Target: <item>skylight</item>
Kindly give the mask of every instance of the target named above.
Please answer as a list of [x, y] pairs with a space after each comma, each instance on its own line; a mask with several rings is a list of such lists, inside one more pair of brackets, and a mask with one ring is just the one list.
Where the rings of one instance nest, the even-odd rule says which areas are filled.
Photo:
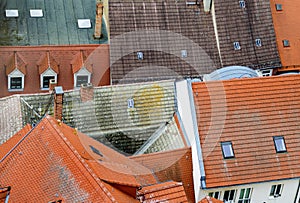
[[241, 49], [240, 44], [239, 42], [235, 42], [233, 43], [234, 45], [234, 50], [240, 50]]
[[78, 27], [82, 29], [87, 28], [91, 28], [91, 20], [89, 19], [78, 19]]
[[223, 156], [225, 159], [230, 158], [234, 158], [234, 153], [233, 149], [232, 144], [231, 142], [222, 142], [221, 145]]
[[30, 9], [30, 16], [33, 17], [43, 17], [43, 11], [40, 9]]
[[289, 47], [290, 45], [289, 40], [286, 40], [286, 39], [282, 41], [283, 43], [284, 48], [285, 47]]
[[282, 4], [275, 4], [276, 10], [278, 11], [282, 11]]
[[282, 136], [277, 136], [273, 137], [275, 148], [277, 153], [279, 153], [286, 152], [287, 150], [285, 144], [284, 137]]
[[255, 43], [257, 47], [261, 47], [262, 45], [261, 39], [257, 38], [259, 39], [255, 39]]
[[11, 9], [7, 9], [9, 10], [5, 10], [6, 17], [18, 17], [19, 16], [18, 11], [19, 10]]

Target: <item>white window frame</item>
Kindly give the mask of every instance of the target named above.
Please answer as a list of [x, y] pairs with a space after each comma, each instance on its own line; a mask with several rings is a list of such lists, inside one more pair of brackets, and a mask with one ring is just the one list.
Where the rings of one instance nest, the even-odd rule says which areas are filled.
[[[228, 142], [221, 142], [221, 148], [224, 159], [228, 159], [236, 157], [235, 156], [233, 148], [232, 143], [231, 141], [226, 141]], [[227, 153], [228, 152], [230, 153]]]
[[[269, 196], [271, 198], [277, 198], [281, 196], [283, 189], [284, 184], [275, 184], [277, 185], [272, 185], [271, 188]], [[277, 191], [279, 186], [280, 186], [280, 190], [278, 191]]]
[[239, 4], [241, 8], [245, 8], [246, 6], [246, 4], [244, 0], [240, 0], [239, 3]]
[[[252, 191], [254, 189], [250, 188], [242, 188], [240, 191], [239, 200], [238, 198], [238, 203], [250, 203], [251, 199]], [[246, 196], [247, 192], [248, 191], [249, 191], [248, 196], [248, 197]], [[245, 191], [242, 193], [243, 189]], [[242, 198], [241, 196], [242, 195]]]
[[[11, 91], [23, 91], [24, 89], [24, 75], [20, 70], [16, 69], [8, 75], [8, 90]], [[16, 77], [21, 77], [22, 79], [22, 81], [21, 88], [17, 89], [11, 89], [11, 79], [14, 78], [18, 78]]]
[[240, 43], [237, 41], [233, 43], [234, 47], [234, 50], [240, 50], [241, 48]]
[[88, 76], [88, 82], [86, 83], [90, 83], [91, 79], [91, 73], [84, 67], [82, 67], [78, 72], [74, 74], [74, 88], [81, 88], [77, 86], [77, 77], [80, 76]]
[[44, 77], [49, 77], [53, 76], [52, 77], [54, 76], [55, 82], [57, 82], [57, 73], [54, 71], [49, 67], [49, 68], [40, 75], [40, 88], [43, 90], [49, 90], [49, 88], [44, 88], [43, 85], [44, 81]]

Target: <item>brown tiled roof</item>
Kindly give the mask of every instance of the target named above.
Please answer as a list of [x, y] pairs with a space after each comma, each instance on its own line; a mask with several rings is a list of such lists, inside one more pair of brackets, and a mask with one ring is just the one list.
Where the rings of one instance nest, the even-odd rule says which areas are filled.
[[197, 203], [223, 203], [223, 201], [216, 199], [212, 197], [207, 196], [200, 201]]
[[[110, 54], [112, 83], [123, 83], [187, 77], [199, 77], [200, 74], [209, 73], [219, 67], [220, 63], [218, 51], [214, 33], [213, 21], [210, 15], [204, 14], [203, 9], [203, 3], [199, 4], [200, 8], [196, 8], [187, 6], [185, 1], [161, 0], [153, 0], [143, 1], [131, 0], [127, 1], [115, 0], [109, 0], [109, 10], [111, 45], [111, 56]], [[137, 59], [137, 51], [143, 51], [144, 60]], [[182, 57], [181, 51], [186, 50], [187, 54], [186, 58]]]
[[[292, 76], [270, 77], [243, 79], [235, 79], [226, 81], [204, 82], [193, 83], [192, 85], [197, 115], [198, 127], [204, 163], [206, 179], [206, 184], [208, 188], [241, 184], [295, 178], [300, 176], [299, 154], [300, 156], [299, 119], [300, 113], [299, 109], [300, 105], [300, 75], [290, 75]], [[235, 156], [234, 158], [228, 159], [223, 159], [220, 142], [231, 141]], [[287, 152], [285, 153], [276, 153], [273, 140], [273, 136], [284, 136]]]
[[[298, 9], [297, 9], [300, 5], [300, 1], [279, 1], [271, 0], [270, 3], [276, 36], [278, 48], [283, 67], [282, 70], [299, 70], [300, 63], [299, 54], [300, 56], [300, 51], [298, 43], [299, 35], [299, 27], [300, 17]], [[290, 47], [283, 47], [283, 40], [289, 40]], [[282, 4], [282, 10], [277, 12], [276, 8], [276, 4]]]
[[[110, 85], [109, 64], [109, 45], [79, 45], [77, 46], [47, 46], [25, 47], [1, 47], [0, 52], [0, 83], [1, 87], [0, 94], [0, 98], [14, 94], [28, 94], [45, 92], [45, 90], [41, 90], [40, 85], [40, 74], [45, 71], [48, 67], [47, 63], [50, 63], [52, 69], [58, 73], [57, 78], [57, 85], [62, 86], [64, 90], [69, 90], [74, 88], [74, 77], [71, 63], [80, 51], [84, 52], [85, 58], [85, 67], [92, 73], [91, 80], [92, 86], [105, 85]], [[7, 75], [13, 71], [16, 64], [13, 56], [16, 52], [17, 66], [25, 75], [24, 81], [25, 85], [23, 91], [13, 92], [9, 92], [7, 87], [8, 83]], [[49, 58], [46, 57], [49, 52]], [[26, 65], [26, 73], [25, 71], [25, 63]]]
[[80, 51], [75, 55], [73, 60], [71, 61], [72, 69], [73, 74], [78, 72], [82, 67], [85, 67], [88, 71], [92, 73], [92, 68], [91, 64], [87, 62], [88, 63], [86, 63], [88, 56], [86, 52], [81, 50], [82, 51]]
[[[261, 0], [245, 1], [245, 8], [240, 7], [239, 1], [217, 0], [214, 3], [217, 28], [220, 48], [220, 53], [222, 60], [222, 66], [241, 65], [256, 68], [271, 68], [280, 66], [280, 60], [277, 47], [270, 6], [270, 1]], [[239, 50], [234, 50], [233, 42], [239, 42], [241, 49]], [[262, 45], [261, 47], [256, 46], [255, 40], [260, 38]]]
[[137, 194], [140, 200], [141, 199], [143, 203], [159, 202], [164, 202], [175, 203], [182, 202], [180, 203], [188, 202], [182, 184], [174, 182], [166, 182], [164, 183], [158, 184], [150, 186], [145, 187], [138, 191]]
[[194, 191], [193, 179], [192, 166], [192, 157], [190, 148], [180, 148], [182, 149], [173, 150], [162, 152], [147, 154], [142, 155], [132, 156], [130, 158], [148, 168], [152, 170], [160, 182], [164, 182], [170, 180], [178, 182], [182, 182], [185, 191], [188, 199], [188, 202], [193, 203], [195, 202]]

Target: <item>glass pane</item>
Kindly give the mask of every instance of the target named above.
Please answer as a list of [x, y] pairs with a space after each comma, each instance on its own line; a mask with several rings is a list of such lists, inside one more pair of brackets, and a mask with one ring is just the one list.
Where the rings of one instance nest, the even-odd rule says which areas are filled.
[[11, 87], [9, 88], [14, 89], [21, 89], [22, 87], [22, 78], [20, 77], [13, 77], [15, 78], [11, 78]]
[[55, 77], [53, 76], [46, 76], [44, 77], [43, 78], [43, 88], [49, 88], [49, 84], [51, 79], [55, 79]]
[[284, 138], [282, 137], [275, 137], [274, 139], [276, 147], [277, 152], [281, 152], [286, 151], [285, 143], [284, 142]]
[[275, 189], [276, 185], [272, 185], [270, 193], [270, 196], [274, 196]]
[[232, 157], [234, 156], [232, 147], [231, 143], [223, 143], [222, 146], [222, 148], [224, 155], [225, 158]]
[[216, 193], [215, 191], [214, 198], [219, 199], [219, 194], [221, 193], [217, 191]]
[[245, 196], [245, 199], [247, 199], [251, 196], [250, 195], [251, 188], [247, 188]]
[[79, 87], [82, 85], [80, 84], [84, 84], [88, 83], [88, 76], [77, 76], [77, 82], [76, 86]]
[[241, 201], [244, 197], [244, 195], [245, 189], [241, 189], [239, 198]]
[[208, 196], [213, 197], [213, 192], [210, 192], [208, 195]]
[[224, 192], [224, 195], [223, 200], [225, 201], [229, 200], [229, 191], [228, 190]]
[[275, 193], [277, 195], [279, 195], [281, 190], [281, 184], [277, 185], [277, 187]]
[[234, 199], [235, 191], [236, 190], [231, 190], [230, 193], [229, 200], [233, 200]]

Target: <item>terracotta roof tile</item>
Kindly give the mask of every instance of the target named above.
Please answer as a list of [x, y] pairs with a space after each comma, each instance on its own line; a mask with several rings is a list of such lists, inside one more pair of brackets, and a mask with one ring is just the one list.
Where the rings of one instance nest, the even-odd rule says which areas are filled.
[[16, 53], [15, 51], [11, 56], [7, 65], [6, 66], [6, 76], [13, 72], [16, 69], [20, 71], [25, 75], [26, 75], [26, 65], [27, 65], [25, 61], [24, 62], [24, 58], [19, 54], [21, 53]]
[[55, 60], [50, 54], [49, 52], [48, 52], [44, 54], [37, 63], [37, 64], [39, 68], [39, 74], [41, 74], [45, 72], [49, 67], [55, 72], [58, 74], [59, 74], [59, 69], [58, 64]]
[[[300, 177], [300, 168], [298, 163], [300, 142], [298, 134], [299, 129], [298, 118], [300, 115], [299, 106], [300, 91], [298, 91], [300, 84], [300, 75], [293, 75], [289, 76], [245, 79], [236, 79], [225, 81], [207, 82], [205, 83], [201, 82], [192, 84], [197, 115], [198, 128], [204, 161], [206, 177], [206, 183], [208, 188], [233, 185]], [[235, 158], [229, 159], [223, 159], [221, 148], [221, 142], [231, 141], [233, 147]], [[283, 136], [285, 140], [287, 151], [286, 153], [276, 153], [273, 138], [275, 136]]]
[[163, 183], [150, 186], [145, 187], [140, 190], [137, 192], [139, 199], [144, 200], [142, 201], [146, 203], [157, 202], [166, 202], [175, 203], [182, 202], [180, 203], [188, 202], [187, 198], [184, 191], [182, 184], [175, 182], [167, 182]]
[[216, 199], [212, 197], [207, 196], [200, 201], [197, 203], [223, 203], [223, 201]]
[[182, 182], [185, 191], [189, 202], [195, 202], [193, 181], [192, 166], [192, 157], [190, 148], [183, 148], [181, 149], [173, 150], [162, 152], [147, 154], [142, 155], [132, 156], [130, 158], [150, 169], [154, 172], [159, 181], [163, 182], [171, 180], [178, 182]]

